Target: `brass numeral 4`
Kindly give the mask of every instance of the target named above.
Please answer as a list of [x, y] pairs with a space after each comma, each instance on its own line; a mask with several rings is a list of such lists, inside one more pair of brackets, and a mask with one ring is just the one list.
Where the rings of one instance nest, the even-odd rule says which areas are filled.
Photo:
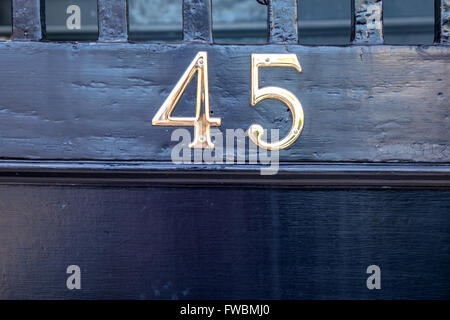
[[[194, 139], [189, 146], [191, 148], [204, 148], [213, 149], [214, 145], [211, 140], [210, 131], [210, 126], [221, 126], [221, 118], [214, 118], [210, 117], [209, 93], [208, 80], [208, 69], [207, 52], [199, 52], [186, 70], [152, 120], [152, 124], [158, 126], [194, 126]], [[173, 117], [172, 113], [187, 87], [197, 72], [197, 87], [196, 110], [195, 117]], [[204, 111], [202, 114], [202, 108]]]

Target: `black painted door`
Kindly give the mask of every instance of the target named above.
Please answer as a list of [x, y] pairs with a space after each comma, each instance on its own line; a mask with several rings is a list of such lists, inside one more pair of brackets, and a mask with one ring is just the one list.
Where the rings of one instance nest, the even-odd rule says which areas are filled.
[[[436, 0], [436, 44], [431, 46], [383, 46], [382, 0], [353, 0], [352, 44], [345, 46], [299, 46], [295, 0], [268, 0], [268, 43], [263, 45], [220, 45], [213, 42], [211, 20], [211, 0], [183, 0], [183, 41], [179, 43], [133, 43], [128, 41], [127, 0], [98, 1], [99, 40], [94, 42], [50, 42], [45, 39], [44, 1], [13, 0], [13, 40], [0, 43], [0, 299], [109, 298], [146, 299], [441, 299], [450, 297], [450, 154], [449, 85], [450, 63], [448, 8], [447, 1]], [[244, 134], [243, 149], [238, 149], [239, 138], [213, 162], [195, 161], [195, 150], [179, 163], [172, 158], [178, 140], [171, 137], [177, 128], [152, 125], [152, 119], [198, 52], [206, 52], [208, 59], [210, 116], [222, 119], [219, 129], [227, 139], [226, 130], [247, 129], [253, 124], [280, 130], [280, 137], [288, 134], [293, 112], [279, 101], [268, 100], [251, 107], [252, 54], [296, 55], [303, 72], [290, 68], [260, 68], [260, 88], [275, 86], [291, 91], [301, 102], [305, 118], [299, 139], [278, 153], [273, 163], [251, 162], [254, 143]], [[192, 117], [197, 97], [194, 88], [179, 101], [177, 117]], [[277, 166], [275, 174], [262, 174], [271, 165]], [[71, 286], [74, 273], [79, 275], [79, 286]]]

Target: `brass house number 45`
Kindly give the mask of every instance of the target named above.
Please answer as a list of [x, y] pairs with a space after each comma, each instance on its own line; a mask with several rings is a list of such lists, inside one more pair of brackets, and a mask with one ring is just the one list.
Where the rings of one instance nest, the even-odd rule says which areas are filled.
[[[156, 126], [194, 126], [194, 139], [189, 146], [191, 148], [204, 148], [213, 149], [215, 144], [211, 141], [210, 126], [221, 126], [221, 118], [210, 117], [210, 112], [208, 78], [208, 65], [207, 52], [202, 51], [197, 53], [194, 59], [186, 70], [152, 120], [152, 124]], [[251, 63], [251, 105], [254, 106], [259, 102], [266, 99], [275, 99], [280, 101], [286, 105], [290, 110], [292, 114], [292, 125], [290, 130], [286, 137], [281, 140], [275, 142], [269, 143], [263, 140], [264, 132], [264, 128], [258, 124], [252, 124], [248, 130], [248, 134], [251, 141], [260, 147], [269, 150], [278, 150], [286, 148], [293, 144], [297, 140], [301, 133], [304, 122], [304, 115], [302, 105], [296, 96], [291, 92], [285, 89], [279, 87], [271, 86], [259, 88], [259, 69], [265, 67], [284, 67], [295, 68], [298, 72], [302, 72], [301, 66], [295, 54], [252, 54]], [[173, 117], [172, 113], [187, 87], [197, 72], [197, 89], [195, 117]]]

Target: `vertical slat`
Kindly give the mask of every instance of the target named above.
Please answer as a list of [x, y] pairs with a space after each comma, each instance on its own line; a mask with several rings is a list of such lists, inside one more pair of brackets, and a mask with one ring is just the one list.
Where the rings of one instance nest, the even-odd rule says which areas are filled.
[[442, 44], [450, 44], [450, 0], [435, 0], [436, 15], [435, 20], [435, 42]]
[[98, 19], [98, 23], [99, 41], [128, 41], [128, 7], [127, 0], [97, 0]]
[[297, 11], [297, 0], [270, 0], [268, 4], [268, 17], [269, 39], [269, 43], [275, 43], [298, 44], [298, 34]]
[[212, 7], [211, 0], [183, 0], [183, 40], [188, 41], [198, 41], [211, 43], [213, 42], [212, 27]]
[[12, 36], [12, 40], [31, 41], [40, 41], [45, 35], [45, 4], [44, 0], [12, 0], [12, 25], [13, 23]]
[[383, 29], [383, 0], [352, 0], [352, 43], [357, 44], [381, 44], [384, 42]]

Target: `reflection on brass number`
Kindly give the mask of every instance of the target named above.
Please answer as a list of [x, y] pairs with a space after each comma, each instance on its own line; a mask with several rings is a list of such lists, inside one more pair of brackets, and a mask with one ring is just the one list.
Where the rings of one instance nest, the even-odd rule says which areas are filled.
[[[165, 126], [194, 126], [194, 141], [188, 146], [191, 148], [206, 148], [213, 149], [214, 145], [211, 140], [210, 131], [210, 126], [221, 126], [221, 118], [213, 118], [209, 116], [210, 111], [209, 100], [208, 77], [207, 52], [201, 51], [196, 56], [154, 117], [152, 121], [152, 125]], [[292, 114], [292, 126], [288, 135], [282, 140], [270, 143], [263, 140], [264, 130], [259, 124], [252, 124], [248, 131], [249, 137], [253, 143], [264, 149], [273, 150], [278, 150], [286, 148], [293, 144], [299, 137], [303, 127], [304, 121], [304, 117], [302, 105], [295, 95], [286, 89], [274, 86], [259, 88], [259, 68], [266, 67], [287, 67], [294, 68], [299, 72], [303, 71], [295, 54], [252, 54], [251, 77], [251, 105], [254, 106], [259, 102], [266, 99], [275, 99], [280, 101], [287, 105]], [[196, 117], [172, 117], [171, 114], [194, 76], [198, 71], [197, 86]], [[205, 108], [202, 114], [202, 104]]]
[[[207, 52], [201, 51], [196, 56], [154, 117], [152, 121], [152, 125], [163, 126], [194, 126], [194, 141], [188, 146], [191, 148], [204, 148], [213, 149], [214, 145], [211, 140], [210, 131], [210, 126], [221, 126], [221, 118], [214, 118], [210, 117], [208, 78]], [[196, 72], [198, 72], [197, 81], [196, 117], [172, 117], [171, 115], [176, 106]], [[202, 115], [202, 105], [204, 105], [204, 112]]]
[[304, 115], [302, 106], [300, 102], [293, 93], [285, 89], [274, 86], [259, 88], [259, 68], [266, 67], [289, 67], [294, 68], [299, 72], [303, 71], [295, 54], [252, 54], [252, 60], [251, 71], [252, 75], [251, 82], [251, 105], [254, 106], [259, 102], [266, 99], [275, 99], [280, 101], [287, 105], [291, 111], [293, 120], [289, 134], [282, 140], [272, 143], [268, 143], [262, 140], [264, 130], [261, 125], [255, 124], [251, 125], [248, 132], [250, 139], [257, 145], [262, 148], [270, 150], [278, 150], [286, 148], [293, 144], [301, 134], [304, 122]]

